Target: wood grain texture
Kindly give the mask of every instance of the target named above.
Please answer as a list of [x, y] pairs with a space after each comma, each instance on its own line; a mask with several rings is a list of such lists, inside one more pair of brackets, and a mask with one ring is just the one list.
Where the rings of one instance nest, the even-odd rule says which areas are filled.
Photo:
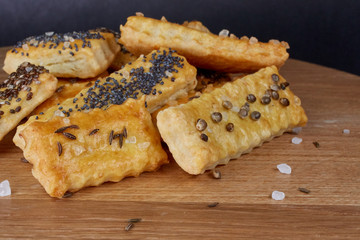
[[[0, 144], [0, 181], [9, 179], [13, 193], [10, 197], [0, 197], [0, 239], [21, 238], [42, 239], [46, 238], [103, 239], [247, 239], [360, 239], [360, 77], [325, 67], [290, 59], [279, 72], [291, 83], [290, 87], [301, 99], [309, 119], [308, 124], [299, 135], [304, 141], [299, 145], [291, 144], [292, 134], [286, 134], [219, 168], [222, 174], [222, 179], [216, 180], [208, 172], [199, 176], [191, 176], [180, 169], [174, 161], [153, 173], [145, 173], [136, 178], [128, 178], [118, 183], [106, 183], [99, 187], [86, 188], [66, 199], [51, 199], [31, 174], [31, 165], [21, 162], [22, 152], [12, 144], [13, 130]], [[286, 162], [294, 169], [291, 175], [280, 174], [275, 165]], [[272, 200], [270, 196], [273, 190], [285, 191], [286, 197], [283, 201]], [[143, 218], [142, 222], [138, 223], [129, 231], [124, 230], [129, 218]], [[304, 187], [311, 190], [310, 194], [299, 192], [297, 187]], [[0, 60], [3, 61], [7, 48], [0, 48]], [[206, 206], [213, 202], [220, 202], [214, 209]], [[7, 75], [1, 70], [0, 76], [1, 82]], [[352, 132], [348, 135], [341, 133], [345, 128]], [[314, 141], [319, 142], [320, 147], [315, 149]]]

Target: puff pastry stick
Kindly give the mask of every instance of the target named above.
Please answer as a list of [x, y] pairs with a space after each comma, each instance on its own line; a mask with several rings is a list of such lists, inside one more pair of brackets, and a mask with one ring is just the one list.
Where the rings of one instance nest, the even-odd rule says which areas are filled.
[[74, 112], [83, 111], [87, 112], [97, 108], [105, 109], [112, 105], [120, 105], [129, 98], [138, 99], [145, 94], [146, 100], [145, 105], [150, 113], [164, 105], [169, 101], [173, 100], [187, 94], [187, 92], [195, 88], [196, 84], [196, 69], [188, 63], [185, 58], [177, 54], [172, 50], [163, 49], [151, 52], [148, 56], [142, 56], [132, 63], [127, 64], [124, 68], [119, 71], [113, 73], [108, 77], [96, 80], [94, 85], [82, 90], [73, 98], [69, 98], [58, 106], [55, 106], [49, 109], [42, 115], [31, 116], [26, 123], [17, 127], [18, 130], [14, 137], [14, 141], [21, 142], [18, 133], [25, 127], [33, 121], [46, 121], [55, 115], [62, 116], [71, 116]]
[[19, 66], [17, 70], [8, 77], [0, 86], [0, 140], [9, 132], [14, 128], [15, 128], [20, 121], [34, 110], [34, 108], [50, 97], [55, 91], [57, 82], [57, 78], [50, 74], [48, 72], [45, 68], [27, 63], [24, 63]]
[[[42, 113], [46, 111], [50, 108], [65, 101], [66, 99], [75, 97], [80, 91], [94, 84], [94, 82], [98, 79], [96, 78], [84, 79], [80, 80], [76, 79], [65, 79], [61, 78], [63, 79], [58, 79], [58, 82], [57, 87], [53, 95], [48, 99], [41, 104], [33, 111], [31, 115], [36, 115], [40, 113]], [[106, 70], [105, 72], [99, 75], [98, 77], [104, 77], [108, 76], [108, 74]]]
[[143, 99], [138, 100], [130, 99], [121, 105], [112, 105], [107, 110], [98, 109], [88, 112], [76, 112], [69, 117], [55, 116], [44, 122], [34, 121], [18, 133], [26, 144], [22, 145], [15, 144], [23, 150], [24, 156], [33, 166], [32, 173], [50, 196], [61, 198], [67, 191], [74, 192], [87, 186], [96, 186], [108, 181], [117, 182], [125, 177], [136, 176], [145, 171], [155, 171], [163, 164], [167, 163], [167, 155], [161, 146], [160, 136], [152, 122], [149, 112], [145, 108]]
[[255, 147], [260, 146], [263, 142], [268, 141], [297, 126], [302, 126], [308, 121], [301, 104], [300, 99], [291, 92], [285, 79], [278, 75], [277, 67], [273, 66], [262, 69], [255, 73], [233, 81], [222, 86], [209, 93], [202, 94], [200, 98], [194, 99], [186, 104], [168, 108], [158, 113], [157, 118], [157, 125], [162, 138], [167, 144], [174, 158], [183, 170], [191, 174], [201, 174], [206, 170], [214, 168], [217, 164], [225, 164], [231, 159], [238, 158], [241, 154], [250, 152]]
[[8, 51], [4, 63], [4, 70], [9, 73], [15, 70], [22, 62], [27, 61], [34, 64], [46, 67], [54, 76], [68, 78], [74, 77], [81, 78], [88, 78], [95, 77], [107, 69], [121, 48], [116, 42], [114, 35], [112, 33], [88, 32], [77, 32], [61, 34], [50, 32], [34, 37], [30, 37], [17, 43], [14, 48]]
[[267, 66], [275, 65], [279, 67], [283, 65], [289, 56], [286, 50], [286, 44], [282, 44], [277, 41], [269, 41], [269, 43], [258, 42], [253, 39], [239, 39], [227, 37], [223, 37], [197, 30], [177, 24], [139, 16], [130, 16], [124, 26], [120, 26], [121, 34], [120, 42], [131, 52], [135, 54], [146, 54], [154, 49], [162, 47], [169, 47], [176, 50], [188, 60], [194, 66], [201, 68], [227, 72], [253, 72]]

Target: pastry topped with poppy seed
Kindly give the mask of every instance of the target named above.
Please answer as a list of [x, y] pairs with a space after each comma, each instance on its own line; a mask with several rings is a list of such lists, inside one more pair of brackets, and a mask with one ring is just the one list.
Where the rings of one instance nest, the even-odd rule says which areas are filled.
[[15, 140], [15, 144], [23, 150], [24, 157], [33, 165], [32, 173], [50, 196], [60, 198], [67, 192], [74, 192], [88, 186], [97, 186], [108, 181], [117, 182], [125, 177], [136, 176], [145, 171], [155, 171], [162, 165], [168, 162], [167, 155], [161, 146], [159, 134], [152, 122], [150, 114], [145, 107], [145, 97], [139, 100], [129, 99], [122, 105], [112, 105], [105, 111], [98, 108], [88, 112], [75, 112], [68, 117], [54, 115], [46, 121], [33, 121], [19, 131], [19, 135], [22, 140], [21, 144]]
[[15, 71], [22, 62], [27, 61], [33, 64], [44, 66], [56, 77], [73, 78], [71, 77], [84, 78], [88, 78], [95, 77], [106, 70], [110, 65], [114, 59], [116, 54], [120, 51], [120, 47], [116, 42], [115, 37], [113, 33], [96, 32], [92, 31], [76, 32], [62, 34], [58, 34], [53, 32], [48, 32], [42, 35], [34, 37], [29, 37], [17, 43], [14, 48], [8, 51], [4, 63], [4, 70], [8, 73]]
[[275, 65], [280, 68], [288, 58], [289, 54], [287, 52], [288, 44], [284, 42], [280, 42], [276, 40], [271, 40], [267, 43], [260, 42], [255, 38], [243, 38], [239, 39], [233, 35], [227, 36], [229, 31], [222, 31], [220, 36], [207, 32], [206, 29], [194, 23], [194, 27], [185, 22], [185, 26], [177, 24], [145, 17], [141, 16], [130, 16], [124, 26], [120, 26], [121, 36], [120, 41], [128, 50], [134, 54], [146, 54], [161, 47], [169, 47], [175, 50], [186, 58], [190, 64], [200, 68], [226, 72], [253, 72], [265, 67]]
[[[32, 116], [25, 124], [18, 126], [18, 131], [33, 121], [46, 121], [56, 115], [66, 117], [70, 117], [73, 113], [83, 111], [88, 112], [98, 108], [105, 110], [112, 105], [122, 105], [128, 98], [139, 99], [142, 95], [146, 96], [145, 106], [150, 113], [154, 111], [167, 103], [167, 102], [187, 95], [187, 92], [195, 88], [197, 83], [196, 76], [196, 68], [190, 65], [185, 58], [179, 55], [175, 51], [168, 49], [162, 49], [160, 50], [155, 50], [148, 55], [139, 57], [136, 61], [128, 64], [122, 69], [111, 74], [109, 77], [97, 79], [93, 85], [82, 90], [74, 97], [68, 99], [60, 104], [49, 109], [42, 114]], [[17, 132], [14, 137], [14, 141], [21, 142]]]
[[[58, 81], [57, 87], [54, 93], [50, 98], [45, 101], [34, 110], [31, 115], [37, 115], [41, 113], [45, 112], [50, 108], [54, 106], [58, 105], [67, 99], [75, 97], [80, 91], [93, 85], [97, 78], [82, 79], [80, 80], [75, 78], [69, 79], [59, 78]], [[104, 72], [97, 77], [105, 77], [109, 75], [107, 71]]]
[[259, 146], [264, 142], [282, 134], [297, 126], [302, 126], [306, 124], [307, 120], [304, 110], [301, 106], [301, 101], [289, 88], [288, 82], [280, 76], [276, 67], [272, 66], [262, 69], [255, 73], [235, 80], [200, 96], [187, 103], [160, 111], [157, 116], [157, 125], [162, 138], [167, 144], [174, 158], [181, 168], [191, 174], [201, 174], [206, 170], [215, 168], [219, 164], [225, 164], [231, 159], [237, 158], [242, 154], [250, 152], [253, 148]]
[[15, 72], [11, 73], [7, 79], [2, 83], [0, 85], [0, 140], [9, 132], [16, 127], [19, 122], [28, 115], [39, 105], [53, 94], [56, 88], [57, 82], [57, 78], [47, 72], [49, 71], [40, 66], [36, 66], [27, 62], [25, 62], [19, 66]]

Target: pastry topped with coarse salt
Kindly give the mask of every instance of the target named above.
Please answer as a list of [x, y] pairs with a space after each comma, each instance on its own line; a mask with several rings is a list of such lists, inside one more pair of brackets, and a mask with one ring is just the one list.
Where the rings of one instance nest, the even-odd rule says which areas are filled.
[[57, 77], [72, 78], [88, 78], [95, 77], [106, 70], [110, 66], [116, 55], [120, 50], [120, 46], [116, 42], [114, 34], [110, 33], [90, 31], [73, 32], [62, 34], [51, 32], [47, 32], [42, 35], [29, 37], [21, 41], [17, 42], [15, 46], [7, 52], [3, 68], [5, 72], [10, 73], [14, 71], [22, 62], [26, 61], [36, 65], [44, 66], [52, 74]]

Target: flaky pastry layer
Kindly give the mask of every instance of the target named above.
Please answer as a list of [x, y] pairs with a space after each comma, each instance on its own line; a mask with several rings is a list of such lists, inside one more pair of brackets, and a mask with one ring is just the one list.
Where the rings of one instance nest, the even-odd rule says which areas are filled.
[[239, 39], [227, 37], [223, 37], [188, 27], [173, 23], [140, 16], [130, 16], [124, 26], [120, 26], [121, 34], [120, 42], [131, 52], [135, 54], [146, 54], [161, 47], [169, 47], [176, 50], [182, 55], [193, 65], [202, 68], [227, 72], [253, 72], [265, 67], [273, 65], [279, 67], [283, 65], [287, 59], [289, 55], [286, 50], [286, 47], [278, 41], [271, 41], [268, 43], [264, 43], [247, 39]]

